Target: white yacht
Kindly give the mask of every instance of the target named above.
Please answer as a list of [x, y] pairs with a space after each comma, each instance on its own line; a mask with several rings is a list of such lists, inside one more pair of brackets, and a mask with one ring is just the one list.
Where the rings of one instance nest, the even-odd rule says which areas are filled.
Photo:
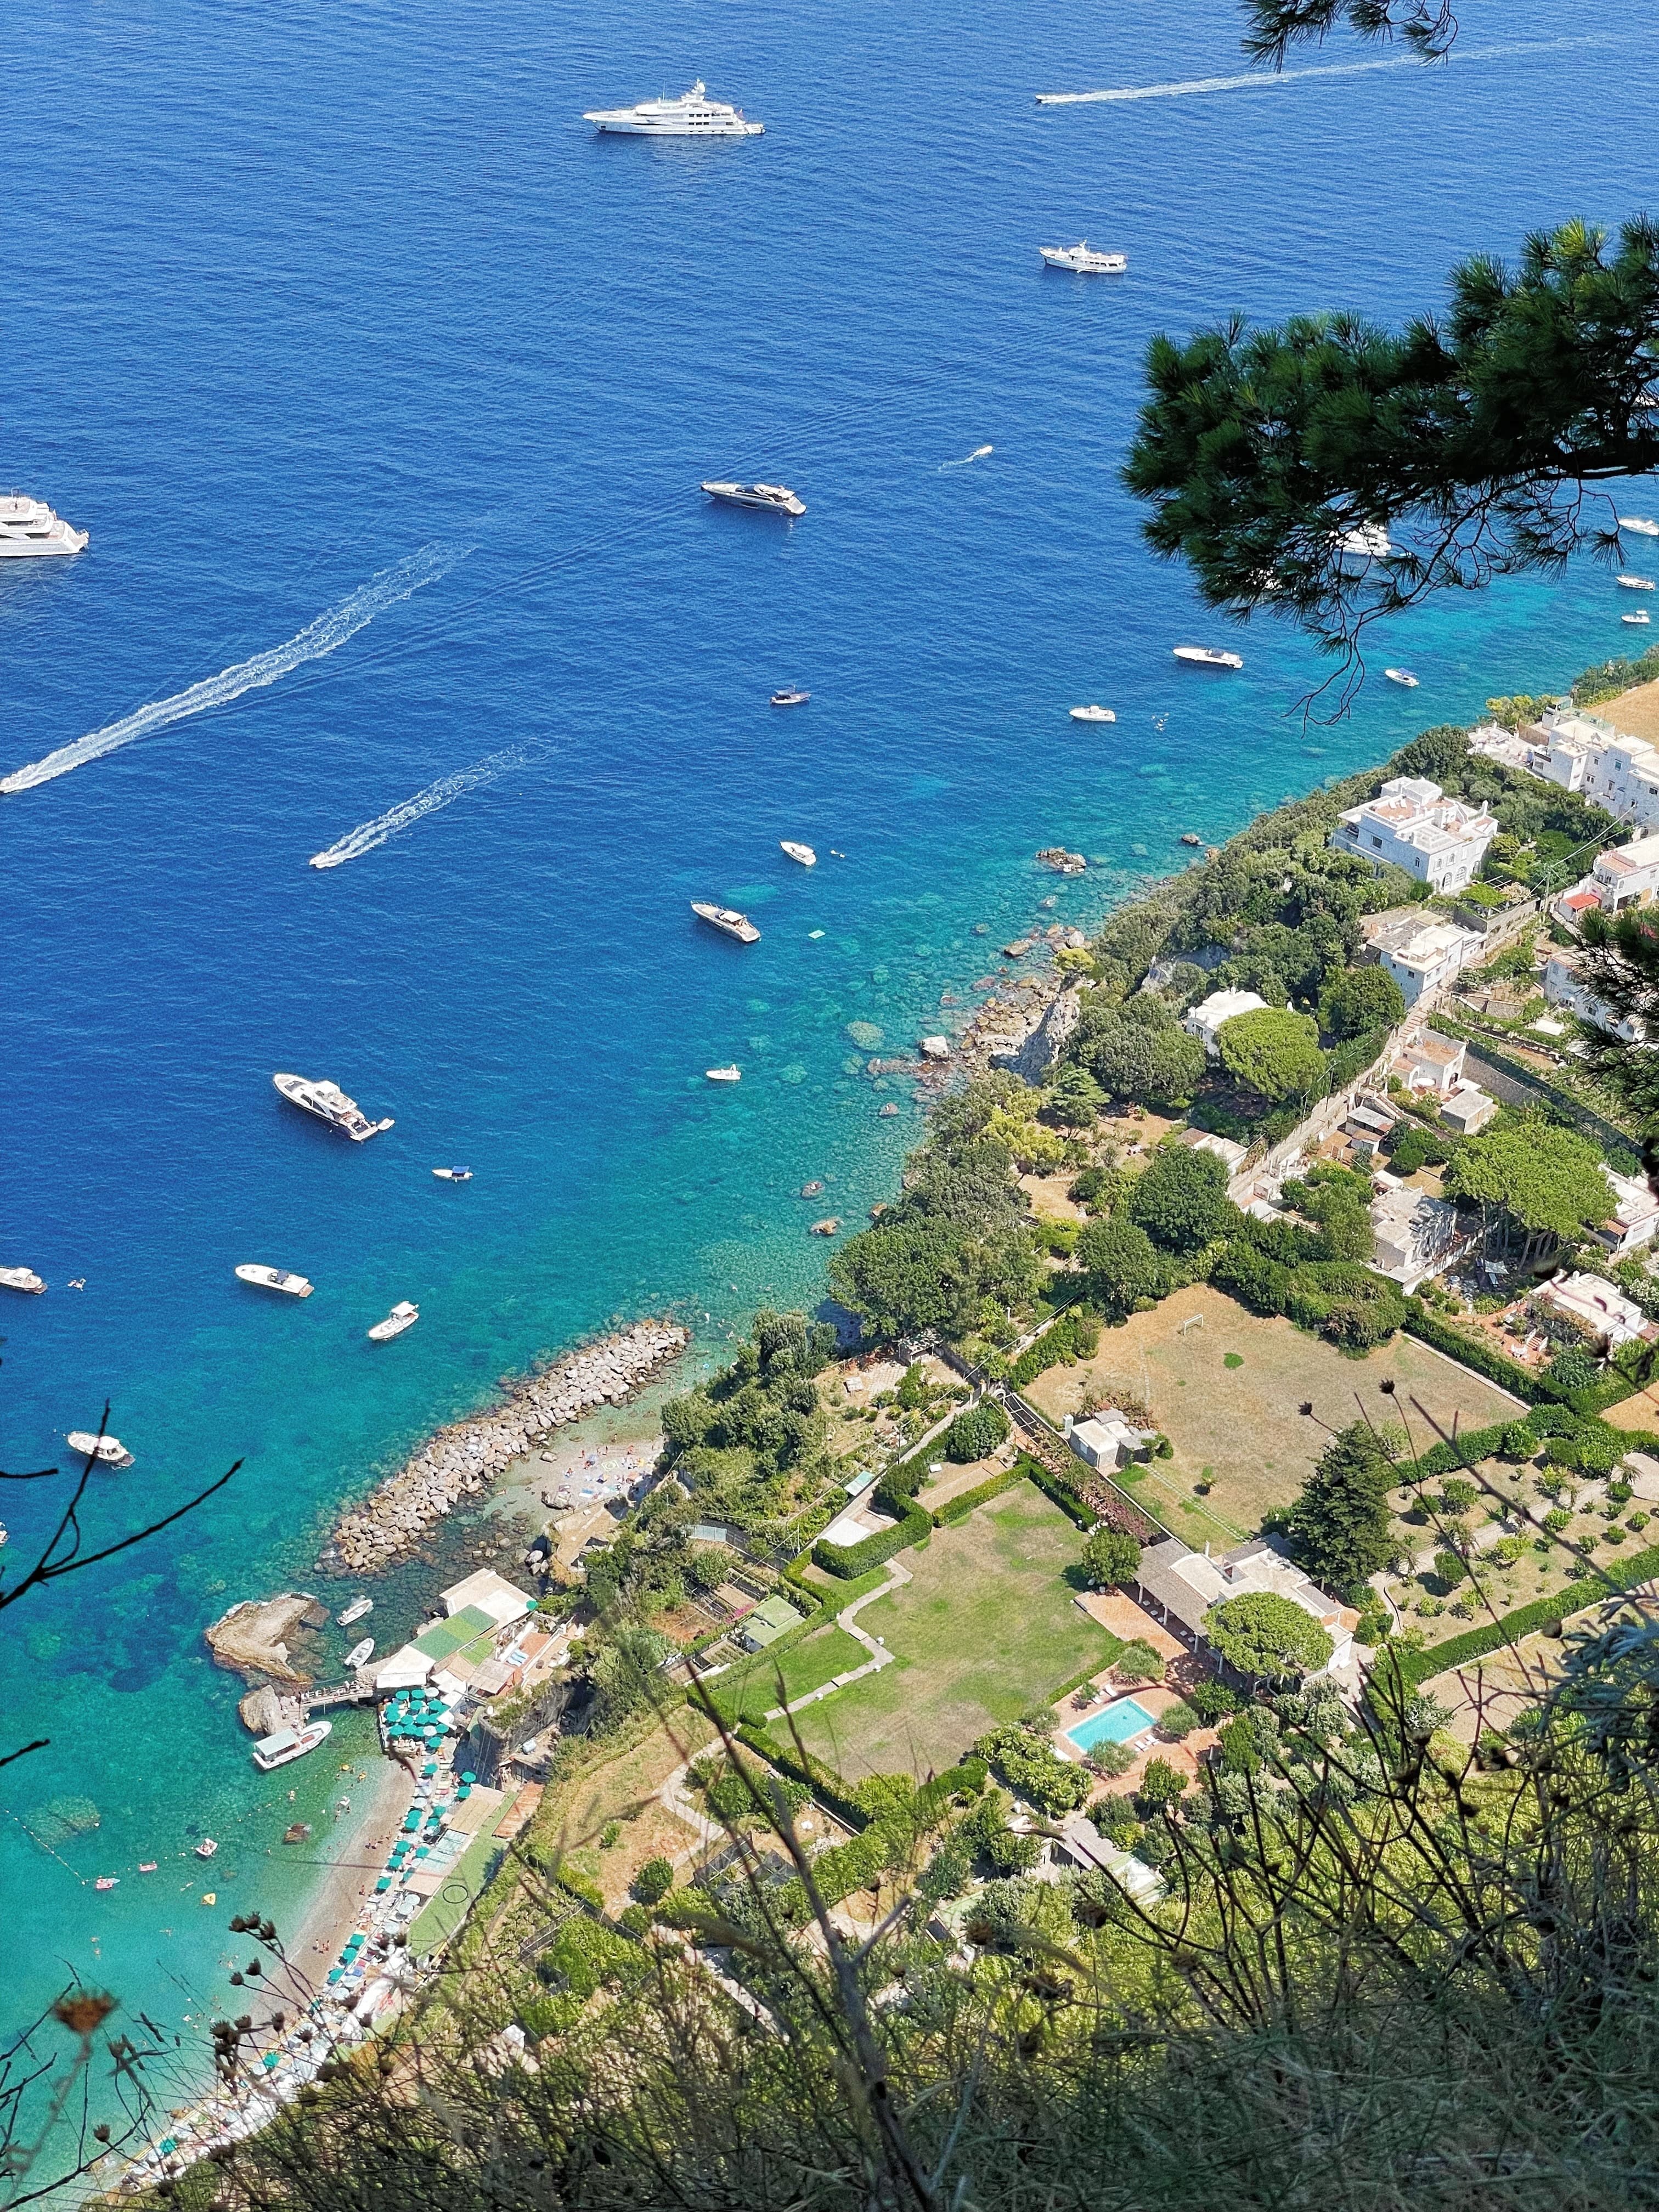
[[349, 1670], [354, 1672], [365, 1664], [373, 1655], [375, 1646], [375, 1639], [371, 1636], [361, 1639], [346, 1656], [344, 1664]]
[[1632, 613], [1626, 614], [1620, 617], [1621, 623], [1627, 626], [1650, 626], [1650, 617], [1644, 610]]
[[238, 1279], [249, 1285], [303, 1298], [313, 1295], [313, 1285], [301, 1274], [254, 1263], [245, 1263], [237, 1266], [234, 1272]]
[[586, 112], [582, 118], [603, 131], [629, 135], [708, 137], [763, 136], [763, 125], [746, 119], [739, 108], [708, 99], [702, 80], [677, 99], [659, 98], [623, 109]]
[[107, 1434], [101, 1436], [85, 1431], [70, 1431], [66, 1434], [65, 1441], [73, 1450], [97, 1460], [101, 1463], [123, 1469], [134, 1464], [133, 1455], [124, 1447], [119, 1439]]
[[1364, 560], [1387, 560], [1394, 557], [1395, 550], [1385, 527], [1382, 524], [1366, 523], [1338, 535], [1339, 551], [1345, 556]]
[[1186, 665], [1213, 669], [1240, 670], [1243, 665], [1243, 656], [1230, 651], [1188, 646], [1178, 646], [1172, 649], [1173, 657]]
[[1628, 590], [1653, 591], [1656, 587], [1655, 580], [1630, 573], [1618, 574], [1615, 580], [1619, 586]]
[[725, 1066], [711, 1068], [705, 1071], [706, 1080], [715, 1083], [726, 1084], [736, 1083], [741, 1079], [741, 1069], [735, 1064], [730, 1064]]
[[44, 1293], [47, 1286], [44, 1279], [33, 1271], [25, 1267], [0, 1267], [0, 1287], [21, 1292], [37, 1294]]
[[759, 942], [761, 933], [742, 913], [708, 902], [691, 902], [691, 909], [695, 915], [714, 928], [745, 945]]
[[374, 1122], [368, 1121], [354, 1100], [350, 1099], [332, 1081], [314, 1081], [292, 1073], [276, 1073], [272, 1079], [275, 1088], [291, 1103], [346, 1133], [355, 1141], [361, 1142], [395, 1126], [391, 1117]]
[[1659, 538], [1659, 522], [1649, 518], [1620, 515], [1617, 519], [1619, 528], [1645, 537]]
[[1405, 688], [1419, 688], [1419, 678], [1413, 672], [1407, 669], [1397, 667], [1386, 667], [1383, 672], [1387, 679]]
[[251, 1753], [253, 1762], [263, 1771], [270, 1771], [301, 1758], [319, 1747], [331, 1734], [331, 1722], [315, 1719], [297, 1730], [291, 1728], [283, 1728], [255, 1742]]
[[702, 482], [700, 488], [706, 495], [722, 501], [799, 517], [806, 512], [805, 504], [788, 487], [759, 483], [743, 484], [733, 482], [711, 480]]
[[814, 867], [817, 862], [815, 849], [804, 843], [794, 841], [784, 840], [780, 842], [780, 848], [784, 854], [805, 867]]
[[1115, 712], [1094, 703], [1074, 707], [1069, 710], [1070, 719], [1081, 723], [1101, 724], [1111, 724], [1115, 722]]
[[1102, 251], [1090, 248], [1085, 240], [1068, 248], [1043, 246], [1039, 249], [1042, 260], [1049, 266], [1081, 273], [1125, 273], [1127, 265], [1127, 255], [1120, 252]]
[[21, 494], [0, 495], [0, 558], [76, 554], [89, 543], [89, 533], [75, 530], [46, 503]]
[[368, 1340], [378, 1342], [390, 1340], [413, 1326], [419, 1317], [419, 1308], [411, 1302], [401, 1301], [395, 1304], [385, 1319], [369, 1328], [367, 1333]]

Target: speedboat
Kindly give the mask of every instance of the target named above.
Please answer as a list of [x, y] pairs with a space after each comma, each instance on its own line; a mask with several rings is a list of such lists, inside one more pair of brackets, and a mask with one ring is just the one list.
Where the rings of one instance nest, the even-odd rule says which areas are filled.
[[239, 1279], [250, 1285], [305, 1298], [312, 1294], [314, 1285], [302, 1275], [254, 1263], [244, 1263], [236, 1267], [234, 1272]]
[[1395, 550], [1385, 527], [1380, 524], [1366, 523], [1339, 534], [1338, 547], [1342, 555], [1364, 560], [1386, 560], [1392, 557]]
[[88, 532], [76, 532], [46, 504], [25, 495], [0, 495], [0, 557], [70, 555], [83, 550], [89, 541]]
[[1650, 538], [1659, 538], [1659, 522], [1648, 518], [1620, 515], [1616, 519], [1620, 530]]
[[434, 1177], [455, 1182], [464, 1182], [471, 1179], [473, 1172], [468, 1166], [435, 1167], [432, 1171]]
[[219, 1847], [217, 1842], [210, 1837], [206, 1837], [195, 1846], [195, 1855], [204, 1860], [212, 1857], [216, 1852]]
[[805, 504], [788, 487], [757, 483], [745, 485], [732, 482], [710, 480], [701, 483], [702, 492], [718, 501], [795, 516], [806, 513]]
[[1615, 580], [1619, 586], [1628, 590], [1653, 591], [1656, 587], [1655, 580], [1632, 574], [1626, 573], [1618, 574]]
[[1231, 651], [1188, 646], [1178, 646], [1172, 649], [1173, 657], [1186, 665], [1212, 669], [1240, 670], [1244, 665], [1242, 656]]
[[688, 92], [673, 100], [660, 98], [616, 111], [586, 111], [582, 117], [602, 131], [627, 135], [692, 137], [697, 137], [757, 136], [763, 133], [763, 125], [744, 119], [741, 109], [708, 99], [703, 82], [699, 79]]
[[745, 945], [759, 942], [761, 933], [743, 913], [708, 902], [691, 902], [691, 909], [695, 915], [713, 927]]
[[1419, 679], [1414, 673], [1406, 669], [1395, 667], [1387, 667], [1383, 672], [1387, 679], [1406, 688], [1419, 688]]
[[369, 1340], [377, 1342], [389, 1340], [412, 1327], [419, 1317], [419, 1308], [410, 1301], [399, 1301], [385, 1319], [369, 1328], [366, 1334]]
[[1046, 265], [1080, 273], [1124, 273], [1127, 270], [1127, 255], [1122, 252], [1091, 249], [1085, 240], [1074, 246], [1068, 247], [1042, 247], [1038, 250]]
[[395, 1126], [391, 1117], [373, 1123], [367, 1120], [355, 1101], [346, 1096], [335, 1083], [327, 1080], [315, 1081], [291, 1073], [276, 1073], [271, 1080], [281, 1095], [296, 1106], [346, 1133], [352, 1140], [361, 1142]]
[[780, 840], [780, 848], [784, 854], [804, 866], [811, 867], [816, 866], [817, 857], [814, 849], [806, 844], [793, 841]]
[[354, 1671], [362, 1667], [372, 1656], [375, 1647], [374, 1637], [367, 1637], [356, 1644], [347, 1655], [344, 1662], [348, 1669]]
[[0, 1267], [0, 1287], [21, 1292], [37, 1294], [44, 1293], [47, 1286], [44, 1279], [29, 1268], [22, 1267]]
[[325, 1719], [310, 1721], [298, 1731], [289, 1727], [279, 1729], [255, 1742], [251, 1753], [254, 1765], [266, 1773], [295, 1760], [318, 1747], [331, 1733], [331, 1723]]
[[1115, 712], [1096, 704], [1087, 704], [1073, 708], [1069, 710], [1070, 719], [1081, 723], [1103, 724], [1115, 723]]
[[775, 708], [789, 708], [805, 703], [811, 699], [810, 690], [794, 687], [786, 687], [776, 691], [770, 696], [770, 704]]
[[733, 1064], [720, 1067], [710, 1068], [705, 1071], [706, 1079], [711, 1082], [724, 1084], [736, 1083], [741, 1079], [741, 1070]]
[[337, 1626], [349, 1626], [366, 1617], [373, 1611], [374, 1601], [368, 1595], [361, 1595], [350, 1602], [337, 1617]]
[[1636, 612], [1622, 615], [1620, 618], [1622, 623], [1627, 626], [1649, 626], [1651, 618], [1645, 611], [1639, 611]]
[[124, 1468], [133, 1464], [133, 1455], [124, 1447], [119, 1439], [107, 1434], [100, 1436], [87, 1431], [69, 1431], [64, 1440], [72, 1449], [113, 1468]]

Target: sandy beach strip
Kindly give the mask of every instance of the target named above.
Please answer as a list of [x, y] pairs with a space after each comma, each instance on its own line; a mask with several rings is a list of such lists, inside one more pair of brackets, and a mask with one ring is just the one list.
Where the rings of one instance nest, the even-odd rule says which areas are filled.
[[410, 1771], [399, 1761], [378, 1756], [370, 1766], [367, 1779], [350, 1789], [353, 1809], [325, 1833], [315, 1833], [305, 1850], [311, 1854], [317, 1878], [297, 1928], [279, 1931], [290, 1966], [313, 1994], [323, 1987], [325, 1976], [374, 1892], [374, 1885], [415, 1792]]

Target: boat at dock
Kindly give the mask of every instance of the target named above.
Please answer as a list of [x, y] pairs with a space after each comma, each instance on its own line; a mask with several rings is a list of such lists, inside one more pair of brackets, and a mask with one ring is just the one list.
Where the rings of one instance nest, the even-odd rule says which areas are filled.
[[21, 494], [0, 495], [0, 557], [21, 557], [75, 554], [84, 549], [89, 541], [88, 532], [76, 531], [45, 502]]
[[600, 131], [623, 135], [693, 137], [744, 137], [764, 134], [762, 123], [746, 119], [738, 107], [709, 99], [701, 79], [684, 94], [674, 99], [661, 97], [619, 110], [584, 112], [583, 119], [594, 125]]
[[1121, 252], [1089, 248], [1086, 240], [1079, 240], [1075, 246], [1066, 247], [1042, 247], [1038, 250], [1043, 261], [1048, 266], [1078, 273], [1107, 274], [1126, 272], [1127, 265], [1127, 255]]
[[472, 1170], [466, 1166], [435, 1167], [431, 1172], [435, 1178], [455, 1182], [464, 1182], [472, 1179]]
[[361, 1595], [350, 1602], [337, 1617], [337, 1625], [343, 1627], [351, 1626], [358, 1620], [367, 1617], [374, 1609], [374, 1601], [367, 1595]]
[[243, 1263], [234, 1268], [236, 1278], [247, 1284], [301, 1298], [313, 1295], [313, 1285], [309, 1279], [297, 1273], [254, 1263]]
[[774, 708], [789, 708], [805, 703], [810, 700], [811, 693], [806, 690], [793, 687], [786, 687], [771, 694], [770, 703]]
[[368, 1340], [378, 1342], [390, 1340], [413, 1326], [419, 1317], [419, 1308], [410, 1301], [399, 1301], [385, 1319], [369, 1328], [367, 1333]]
[[705, 1071], [706, 1079], [711, 1082], [723, 1084], [736, 1083], [741, 1079], [741, 1070], [734, 1063], [725, 1066], [710, 1068]]
[[780, 843], [780, 848], [785, 855], [805, 867], [814, 867], [817, 862], [815, 850], [807, 844], [783, 839]]
[[72, 1449], [113, 1468], [125, 1468], [134, 1464], [134, 1456], [116, 1437], [85, 1431], [69, 1431], [64, 1440]]
[[271, 1080], [282, 1097], [360, 1143], [395, 1126], [391, 1117], [370, 1122], [356, 1103], [331, 1080], [314, 1081], [292, 1073], [276, 1073]]
[[1419, 679], [1414, 673], [1404, 668], [1387, 667], [1383, 672], [1386, 678], [1391, 682], [1406, 688], [1419, 688]]
[[22, 1267], [0, 1267], [0, 1287], [20, 1292], [36, 1294], [44, 1293], [47, 1287], [45, 1280], [31, 1269]]
[[1616, 583], [1620, 588], [1650, 592], [1656, 589], [1655, 580], [1631, 573], [1621, 573], [1615, 579]]
[[1077, 722], [1096, 724], [1114, 724], [1116, 718], [1114, 711], [1094, 703], [1071, 708], [1069, 711], [1070, 719]]
[[346, 1656], [345, 1664], [348, 1669], [354, 1672], [363, 1665], [373, 1655], [375, 1646], [374, 1638], [367, 1636], [356, 1644]]
[[751, 945], [760, 941], [761, 933], [743, 913], [708, 902], [691, 902], [691, 912], [713, 927], [745, 945]]
[[1218, 670], [1239, 670], [1244, 665], [1242, 655], [1230, 651], [1190, 646], [1178, 646], [1172, 649], [1173, 657], [1184, 665]]
[[252, 1760], [261, 1771], [269, 1772], [296, 1760], [317, 1748], [331, 1733], [332, 1723], [325, 1719], [310, 1721], [299, 1729], [283, 1728], [259, 1740], [252, 1747]]
[[701, 490], [716, 501], [797, 517], [806, 513], [805, 505], [789, 487], [760, 483], [744, 484], [727, 481], [708, 480], [701, 483]]

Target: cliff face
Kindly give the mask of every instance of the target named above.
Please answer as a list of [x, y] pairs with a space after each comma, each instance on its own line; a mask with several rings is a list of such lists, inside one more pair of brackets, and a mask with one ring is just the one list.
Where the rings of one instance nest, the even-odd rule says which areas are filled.
[[1052, 1066], [1079, 1021], [1081, 1001], [1080, 993], [1073, 987], [1061, 990], [1045, 1008], [1033, 1010], [1028, 1023], [994, 1047], [989, 1055], [991, 1066], [1014, 1073], [1028, 1084], [1037, 1085]]

